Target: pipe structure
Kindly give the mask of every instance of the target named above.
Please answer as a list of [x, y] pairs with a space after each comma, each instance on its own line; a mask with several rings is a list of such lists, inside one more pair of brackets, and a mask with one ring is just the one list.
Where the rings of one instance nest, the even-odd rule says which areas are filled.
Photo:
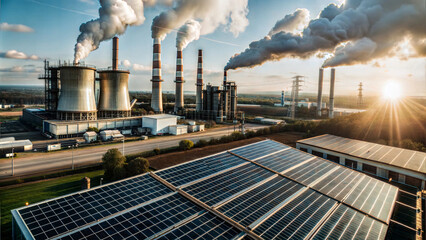
[[203, 52], [200, 48], [198, 51], [198, 59], [197, 72], [196, 91], [196, 111], [202, 111], [203, 109], [203, 56], [202, 52]]
[[152, 80], [151, 78], [152, 85], [152, 89], [151, 106], [154, 111], [160, 114], [163, 110], [162, 95], [162, 89], [161, 84], [163, 80], [161, 78], [161, 40], [157, 38], [154, 39], [153, 52], [153, 59]]
[[176, 85], [175, 102], [174, 112], [178, 112], [178, 110], [182, 110], [184, 108], [184, 104], [183, 85], [184, 81], [183, 74], [183, 66], [182, 49], [178, 47], [177, 51], [176, 68], [176, 77], [175, 81]]
[[331, 69], [330, 84], [330, 89], [329, 106], [329, 118], [333, 118], [334, 116], [334, 97], [335, 79], [335, 69], [333, 68]]
[[323, 68], [320, 68], [319, 71], [319, 77], [318, 88], [317, 105], [317, 116], [320, 117], [321, 117], [322, 113], [321, 111], [322, 105], [322, 99], [323, 81]]
[[118, 68], [118, 59], [119, 43], [119, 39], [118, 37], [114, 37], [113, 39], [113, 43], [112, 58], [112, 68], [113, 70], [117, 70]]

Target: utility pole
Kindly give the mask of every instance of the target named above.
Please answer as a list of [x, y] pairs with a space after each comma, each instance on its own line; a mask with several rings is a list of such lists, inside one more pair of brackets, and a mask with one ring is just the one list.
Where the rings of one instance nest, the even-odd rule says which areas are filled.
[[358, 108], [361, 108], [363, 105], [363, 95], [362, 90], [363, 92], [363, 85], [361, 81], [358, 86], [359, 86], [358, 91], [358, 95], [357, 104]]
[[125, 141], [125, 137], [123, 135], [122, 146], [122, 155], [125, 156], [125, 150], [124, 145]]
[[292, 100], [291, 106], [288, 115], [289, 116], [293, 119], [295, 118], [296, 113], [296, 109], [298, 105], [299, 92], [303, 89], [301, 89], [301, 85], [304, 81], [303, 78], [305, 77], [303, 76], [298, 75], [294, 77], [293, 76], [292, 92], [291, 96]]
[[12, 176], [14, 176], [14, 149], [12, 146]]

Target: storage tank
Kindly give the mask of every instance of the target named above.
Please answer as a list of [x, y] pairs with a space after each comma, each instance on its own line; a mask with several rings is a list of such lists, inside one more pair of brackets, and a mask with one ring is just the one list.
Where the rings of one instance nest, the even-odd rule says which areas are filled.
[[60, 96], [58, 101], [57, 114], [57, 118], [61, 120], [97, 120], [97, 111], [94, 91], [95, 77], [95, 68], [84, 66], [60, 66], [61, 86]]
[[131, 116], [131, 110], [129, 92], [128, 85], [129, 75], [129, 71], [121, 70], [105, 70], [101, 71], [98, 71], [99, 75], [100, 83], [100, 92], [98, 110], [98, 118], [112, 118], [127, 117]]

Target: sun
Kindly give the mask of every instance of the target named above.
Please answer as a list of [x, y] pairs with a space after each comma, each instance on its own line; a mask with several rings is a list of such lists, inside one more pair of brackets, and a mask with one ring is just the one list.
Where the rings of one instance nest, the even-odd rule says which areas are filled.
[[392, 100], [392, 101], [400, 99], [402, 94], [401, 90], [401, 86], [398, 83], [394, 82], [387, 82], [383, 89], [382, 93], [382, 97], [387, 100]]

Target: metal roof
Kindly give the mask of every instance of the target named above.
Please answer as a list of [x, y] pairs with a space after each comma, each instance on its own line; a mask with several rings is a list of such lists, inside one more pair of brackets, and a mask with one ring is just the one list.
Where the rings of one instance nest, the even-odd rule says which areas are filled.
[[426, 153], [417, 151], [388, 146], [364, 141], [351, 139], [327, 134], [297, 141], [299, 143], [304, 144], [336, 152], [355, 157], [377, 162], [422, 173], [426, 174]]
[[142, 117], [144, 118], [159, 119], [164, 119], [177, 118], [177, 116], [176, 115], [164, 114], [158, 114], [154, 115], [146, 115]]
[[270, 140], [266, 140], [178, 165], [158, 171], [140, 175], [94, 188], [13, 210], [12, 213], [25, 237], [37, 239], [102, 239], [106, 238], [121, 239], [132, 237], [136, 239], [175, 239], [179, 238], [194, 239], [321, 239], [330, 236], [336, 237], [355, 236], [359, 239], [384, 239], [394, 206], [398, 188], [358, 172]]
[[14, 148], [27, 146], [31, 146], [33, 145], [31, 141], [29, 140], [15, 140], [17, 141], [4, 142], [0, 142], [0, 149], [9, 148]]

